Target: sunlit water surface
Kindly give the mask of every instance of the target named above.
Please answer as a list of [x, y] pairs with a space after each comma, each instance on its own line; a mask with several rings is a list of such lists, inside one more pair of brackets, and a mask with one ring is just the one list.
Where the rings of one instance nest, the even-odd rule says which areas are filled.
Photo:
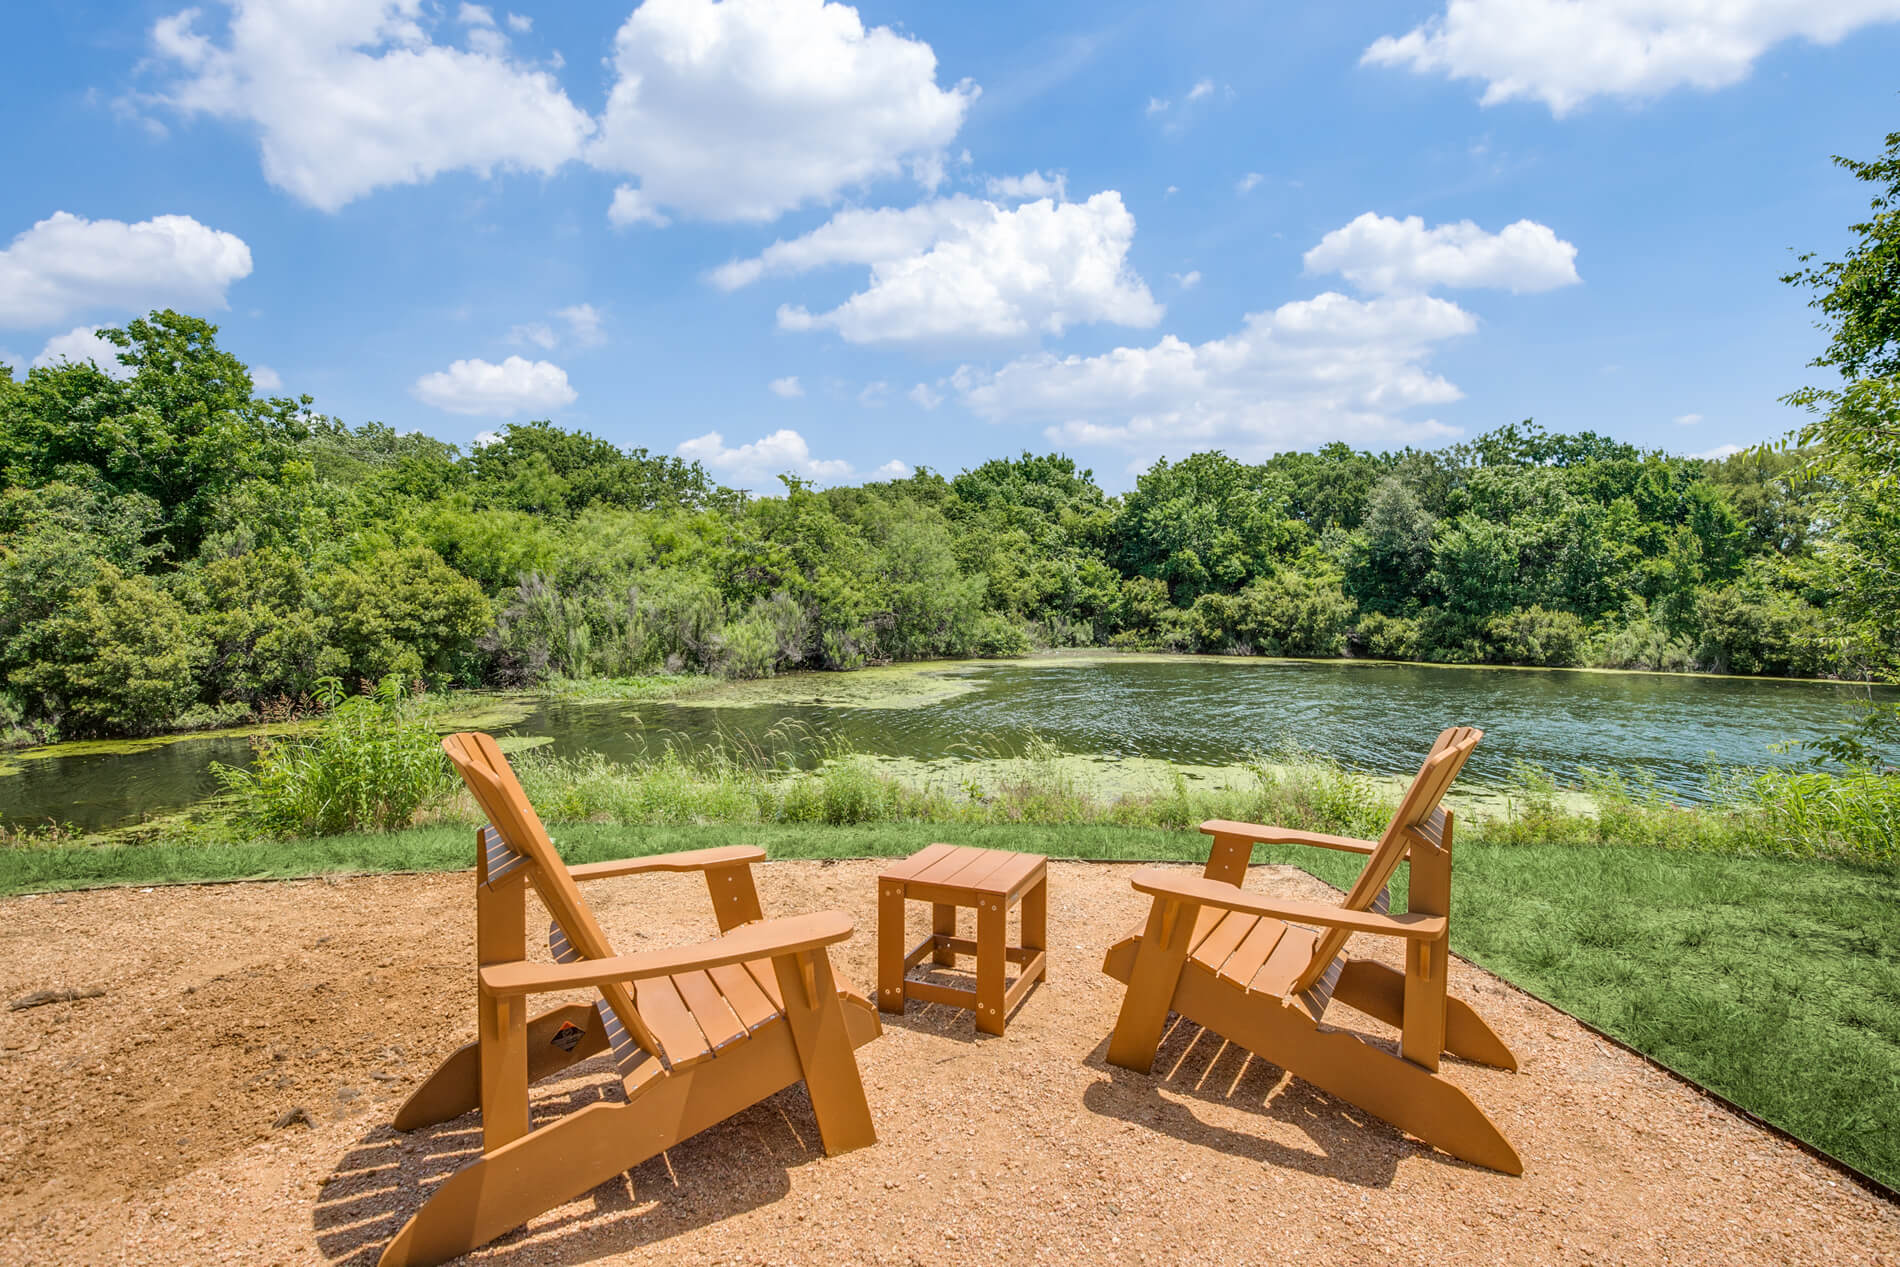
[[[808, 766], [833, 744], [872, 754], [934, 761], [1019, 754], [1034, 734], [1068, 753], [1101, 758], [1138, 757], [1198, 765], [1226, 765], [1273, 753], [1288, 743], [1377, 774], [1410, 774], [1435, 732], [1449, 724], [1477, 725], [1488, 734], [1464, 775], [1467, 783], [1500, 783], [1522, 761], [1573, 783], [1588, 769], [1647, 779], [1682, 800], [1702, 798], [1709, 768], [1798, 764], [1802, 754], [1772, 752], [1770, 745], [1838, 731], [1850, 700], [1867, 690], [1830, 683], [1654, 675], [1197, 658], [1054, 658], [945, 668], [961, 689], [917, 704], [851, 690], [854, 675], [803, 675], [791, 699], [745, 704], [746, 696], [639, 704], [547, 703], [536, 705], [506, 733], [550, 738], [544, 749], [563, 756], [597, 752], [616, 760], [657, 752], [668, 743], [761, 750]], [[251, 749], [244, 737], [186, 739], [135, 753], [48, 755], [19, 761], [17, 773], [0, 776], [0, 819], [14, 824], [60, 822], [93, 831], [179, 810], [217, 792], [211, 762], [246, 763]]]

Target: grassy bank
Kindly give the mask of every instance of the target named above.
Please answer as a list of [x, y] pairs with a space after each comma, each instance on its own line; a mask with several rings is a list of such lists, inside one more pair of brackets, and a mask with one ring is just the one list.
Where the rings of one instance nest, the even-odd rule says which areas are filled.
[[[1515, 843], [1471, 835], [1457, 844], [1455, 950], [1882, 1181], [1900, 1187], [1900, 987], [1900, 874], [1836, 860], [1735, 856], [1601, 845]], [[397, 832], [274, 842], [0, 850], [0, 892], [373, 871], [455, 869], [470, 865], [473, 847], [468, 826], [442, 824]], [[798, 824], [629, 826], [573, 822], [554, 831], [565, 856], [575, 862], [740, 842], [760, 844], [775, 858], [902, 856], [936, 839], [1080, 858], [1201, 862], [1206, 842], [1199, 834], [1111, 825], [884, 823], [836, 828]], [[1296, 863], [1337, 886], [1350, 883], [1356, 862], [1348, 856], [1289, 849], [1261, 850], [1261, 859]]]

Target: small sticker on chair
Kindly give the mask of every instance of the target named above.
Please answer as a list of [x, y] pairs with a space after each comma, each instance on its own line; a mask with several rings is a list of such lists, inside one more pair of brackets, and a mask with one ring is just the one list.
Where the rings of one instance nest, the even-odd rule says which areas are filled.
[[569, 1022], [562, 1025], [551, 1038], [551, 1044], [565, 1052], [572, 1052], [578, 1045], [584, 1033], [582, 1029]]

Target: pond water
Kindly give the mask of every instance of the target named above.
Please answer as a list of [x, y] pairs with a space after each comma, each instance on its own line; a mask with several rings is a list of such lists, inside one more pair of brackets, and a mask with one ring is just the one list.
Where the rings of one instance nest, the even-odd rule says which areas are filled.
[[[722, 688], [676, 701], [637, 703], [526, 702], [500, 733], [539, 738], [556, 755], [600, 752], [615, 760], [658, 751], [669, 743], [750, 748], [811, 766], [831, 744], [889, 757], [935, 761], [1014, 755], [1036, 735], [1065, 752], [1112, 762], [1129, 756], [1209, 767], [1243, 762], [1289, 742], [1379, 775], [1409, 775], [1440, 727], [1475, 724], [1488, 734], [1463, 776], [1467, 785], [1498, 783], [1525, 761], [1572, 782], [1588, 769], [1649, 778], [1681, 800], [1703, 796], [1707, 768], [1796, 764], [1800, 755], [1771, 753], [1770, 744], [1838, 731], [1849, 702], [1867, 688], [1817, 682], [1340, 662], [1094, 655], [875, 670], [856, 674], [807, 674]], [[244, 764], [251, 750], [245, 736], [227, 734], [162, 743], [127, 753], [77, 745], [22, 756], [0, 779], [0, 822], [59, 822], [97, 831], [181, 809], [217, 792], [210, 763]]]

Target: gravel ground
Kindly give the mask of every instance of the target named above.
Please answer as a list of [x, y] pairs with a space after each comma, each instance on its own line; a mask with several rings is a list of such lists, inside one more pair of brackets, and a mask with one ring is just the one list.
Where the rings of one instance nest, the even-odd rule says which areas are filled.
[[[1004, 1038], [976, 1037], [969, 1013], [915, 1002], [859, 1055], [881, 1142], [838, 1159], [823, 1158], [803, 1089], [792, 1088], [473, 1255], [466, 1262], [985, 1263], [998, 1261], [1426, 1263], [1882, 1263], [1900, 1267], [1900, 1211], [1481, 970], [1455, 962], [1452, 985], [1492, 1021], [1524, 1065], [1515, 1075], [1448, 1060], [1444, 1070], [1493, 1116], [1527, 1162], [1522, 1179], [1465, 1166], [1185, 1024], [1171, 1030], [1152, 1078], [1103, 1062], [1121, 987], [1098, 971], [1103, 949], [1144, 914], [1124, 866], [1051, 862], [1051, 981], [1029, 992]], [[385, 1125], [408, 1089], [472, 1032], [472, 876], [466, 873], [46, 895], [0, 901], [0, 997], [103, 988], [103, 995], [0, 1012], [0, 1262], [371, 1264], [392, 1231], [480, 1137], [473, 1117], [405, 1137]], [[834, 961], [863, 992], [874, 984], [875, 862], [776, 862], [759, 869], [768, 914], [845, 908], [859, 928]], [[591, 886], [601, 919], [622, 951], [701, 938], [713, 929], [697, 879], [654, 876]], [[536, 1092], [539, 1113], [619, 1092], [602, 1060]], [[1320, 899], [1332, 891], [1291, 868], [1257, 868], [1250, 888]], [[1391, 1032], [1341, 1005], [1327, 1019], [1387, 1040]]]

